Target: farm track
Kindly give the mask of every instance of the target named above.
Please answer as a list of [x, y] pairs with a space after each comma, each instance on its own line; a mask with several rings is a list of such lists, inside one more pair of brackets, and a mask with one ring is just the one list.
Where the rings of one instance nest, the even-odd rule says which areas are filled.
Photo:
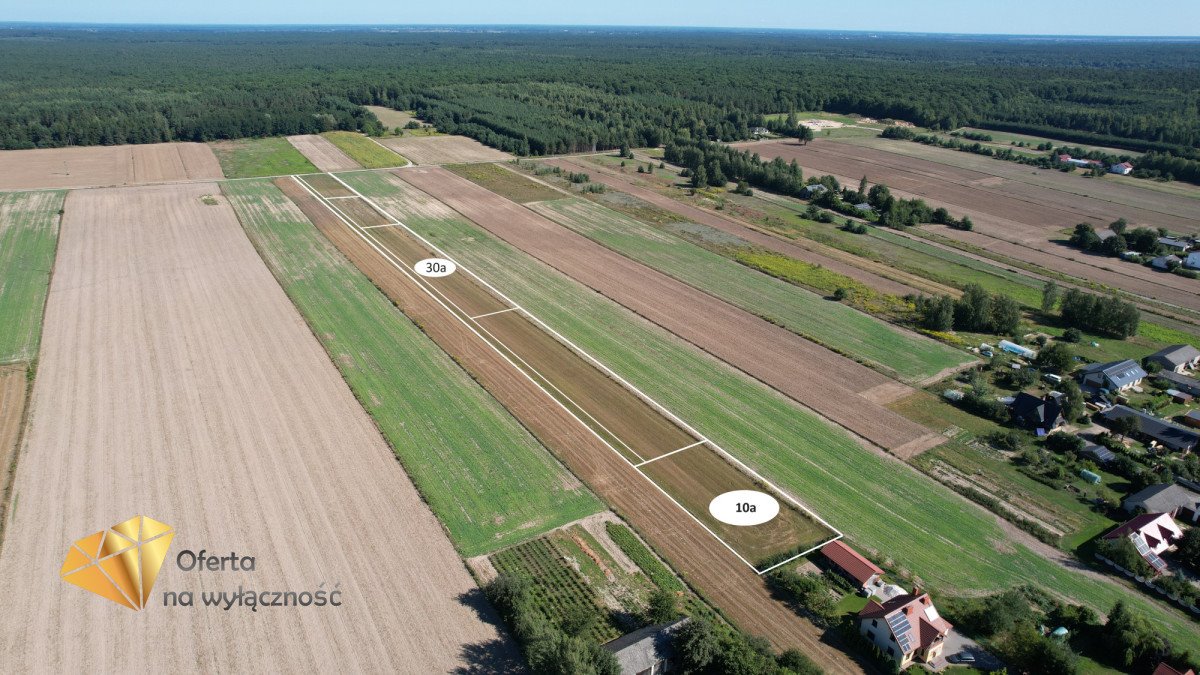
[[[487, 606], [442, 530], [306, 325], [255, 251], [216, 184], [198, 185], [77, 191], [68, 194], [35, 385], [14, 488], [14, 505], [0, 558], [0, 593], [14, 607], [36, 608], [0, 615], [0, 659], [11, 672], [168, 671], [184, 667], [235, 672], [252, 664], [264, 670], [403, 670], [424, 673], [511, 663], [516, 649], [489, 619]], [[70, 542], [141, 513], [173, 526], [175, 539], [146, 611], [130, 612], [63, 582], [58, 573]], [[239, 584], [257, 591], [317, 591], [320, 584], [344, 591], [342, 607], [214, 610], [200, 606], [200, 590], [236, 591]], [[186, 548], [256, 557], [254, 572], [186, 573], [176, 566], [173, 555]], [[164, 591], [196, 593], [196, 607], [161, 607]]]
[[645, 266], [632, 261], [487, 190], [440, 168], [420, 168], [395, 171], [402, 179], [448, 204], [488, 231], [556, 269], [745, 372], [857, 434], [885, 448], [904, 454], [916, 446], [930, 447], [942, 441], [942, 437], [884, 408], [882, 404], [911, 392], [909, 387]]
[[444, 308], [354, 232], [298, 183], [283, 178], [276, 182], [324, 234], [442, 348], [472, 373], [474, 377], [598, 494], [652, 542], [701, 593], [744, 630], [767, 638], [778, 648], [799, 647], [829, 671], [844, 674], [866, 669], [835, 647], [825, 643], [821, 631], [772, 598], [760, 576], [726, 550], [692, 518], [660, 492], [652, 488], [638, 472], [528, 378], [514, 377], [513, 366], [459, 321], [449, 320]]
[[757, 152], [765, 158], [795, 159], [809, 175], [831, 174], [850, 184], [863, 177], [886, 184], [897, 197], [922, 198], [934, 206], [946, 206], [952, 213], [970, 215], [976, 226], [975, 232], [947, 232], [947, 236], [978, 245], [1010, 257], [1135, 294], [1193, 310], [1200, 310], [1200, 287], [1196, 281], [1161, 273], [1138, 265], [1105, 259], [1105, 266], [1079, 260], [1093, 257], [1050, 241], [1061, 237], [1060, 232], [1086, 220], [1101, 225], [1124, 216], [1134, 225], [1168, 226], [1178, 231], [1196, 232], [1194, 221], [1103, 201], [1104, 209], [1097, 209], [1097, 200], [1051, 189], [1012, 181], [997, 176], [859, 146], [817, 140], [805, 146], [775, 141], [733, 144], [736, 148]]
[[812, 250], [734, 219], [724, 217], [703, 209], [677, 201], [648, 188], [636, 185], [631, 177], [595, 164], [583, 165], [567, 159], [553, 159], [542, 162], [568, 171], [587, 173], [593, 180], [620, 192], [624, 192], [660, 208], [683, 217], [690, 221], [728, 233], [745, 240], [750, 243], [809, 264], [818, 265], [858, 281], [880, 292], [901, 296], [920, 293], [918, 289], [859, 267]]

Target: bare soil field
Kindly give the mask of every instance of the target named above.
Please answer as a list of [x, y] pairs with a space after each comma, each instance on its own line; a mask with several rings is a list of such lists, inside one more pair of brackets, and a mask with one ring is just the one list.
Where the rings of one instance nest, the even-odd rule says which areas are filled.
[[[25, 364], [0, 366], [0, 518], [7, 518], [8, 496], [12, 477], [10, 469], [12, 465], [21, 430], [21, 424], [25, 409], [27, 388], [26, 369]], [[5, 522], [0, 522], [0, 551], [2, 548]]]
[[716, 542], [710, 534], [660, 492], [650, 487], [631, 465], [605, 445], [529, 379], [515, 375], [512, 365], [458, 321], [448, 320], [444, 309], [294, 181], [282, 180], [277, 183], [331, 241], [359, 267], [412, 319], [422, 325], [431, 338], [466, 368], [490, 392], [599, 495], [630, 521], [688, 580], [744, 630], [767, 638], [778, 648], [798, 647], [832, 673], [860, 672], [866, 667], [851, 660], [845, 653], [824, 643], [820, 630], [774, 599], [760, 577]]
[[381, 123], [390, 128], [403, 128], [406, 124], [414, 119], [413, 115], [407, 112], [397, 110], [383, 106], [364, 106], [369, 110], [379, 119]]
[[399, 177], [436, 197], [498, 237], [763, 382], [852, 431], [891, 451], [909, 451], [908, 445], [934, 445], [941, 439], [931, 432], [880, 406], [889, 399], [885, 391], [895, 398], [910, 389], [866, 367], [612, 251], [445, 170], [430, 168], [395, 171]]
[[208, 145], [197, 143], [165, 143], [142, 145], [71, 147], [64, 148], [0, 151], [0, 190], [126, 186], [192, 180], [219, 179], [223, 177], [218, 161]]
[[[0, 592], [12, 606], [33, 608], [0, 616], [0, 657], [12, 671], [175, 670], [182, 666], [214, 671], [385, 670], [444, 672], [472, 665], [490, 671], [513, 656], [512, 645], [490, 620], [490, 611], [442, 530], [303, 320], [257, 255], [223, 196], [209, 206], [200, 197], [222, 194], [215, 184], [70, 192], [47, 310], [39, 369], [14, 490], [15, 503], [0, 559]], [[61, 581], [58, 572], [71, 542], [141, 513], [171, 525], [177, 532], [146, 609], [135, 613]], [[237, 592], [239, 584], [252, 591], [342, 590], [342, 606], [214, 609], [201, 604], [201, 590]], [[174, 559], [183, 549], [256, 557], [254, 572], [185, 572]], [[161, 606], [164, 591], [196, 593], [194, 607]]]
[[329, 140], [319, 135], [308, 134], [304, 135], [288, 136], [287, 140], [321, 171], [331, 171], [361, 169], [360, 165]]
[[[934, 206], [946, 206], [954, 215], [968, 214], [975, 223], [975, 232], [944, 231], [949, 236], [974, 243], [985, 237], [986, 247], [998, 253], [1087, 280], [1119, 288], [1135, 294], [1192, 309], [1200, 309], [1200, 287], [1196, 281], [1112, 259], [1089, 256], [1077, 250], [1051, 241], [1063, 237], [1059, 232], [1085, 220], [1102, 225], [1125, 213], [1131, 224], [1163, 225], [1161, 216], [1146, 221], [1133, 214], [1155, 216], [1126, 206], [1114, 206], [1114, 212], [1100, 216], [1095, 209], [1114, 205], [1033, 185], [1015, 183], [999, 177], [1003, 187], [1016, 186], [1028, 196], [1001, 193], [997, 187], [979, 182], [998, 179], [994, 176], [919, 159], [910, 159], [889, 152], [817, 140], [805, 146], [779, 142], [736, 144], [770, 158], [795, 159], [810, 174], [830, 173], [845, 181], [855, 182], [863, 175], [887, 184], [898, 197], [921, 197]], [[1191, 223], [1187, 227], [1169, 226], [1180, 231], [1196, 231], [1197, 223], [1172, 216], [1177, 223]]]
[[754, 228], [749, 225], [673, 199], [648, 188], [637, 186], [630, 176], [596, 165], [585, 166], [573, 161], [559, 159], [543, 162], [570, 171], [588, 173], [593, 181], [629, 194], [653, 205], [681, 216], [690, 221], [718, 229], [761, 247], [806, 263], [822, 266], [832, 271], [854, 279], [878, 291], [899, 296], [918, 293], [918, 290], [850, 264], [834, 259]]
[[473, 139], [455, 135], [421, 137], [410, 136], [380, 138], [380, 142], [417, 164], [424, 165], [434, 165], [459, 163], [505, 161], [512, 159], [512, 155], [486, 146]]

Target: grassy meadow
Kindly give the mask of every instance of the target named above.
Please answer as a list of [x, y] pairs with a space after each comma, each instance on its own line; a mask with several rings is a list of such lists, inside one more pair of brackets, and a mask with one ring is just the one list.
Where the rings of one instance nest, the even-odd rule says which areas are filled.
[[66, 191], [43, 191], [22, 193], [0, 193], [0, 270], [4, 271], [3, 281], [0, 285], [0, 363], [27, 362], [36, 356], [40, 341], [44, 305], [48, 293], [51, 269], [54, 263], [59, 229], [59, 213], [64, 203]]
[[366, 169], [388, 168], [405, 166], [410, 162], [401, 155], [377, 143], [368, 137], [356, 132], [344, 131], [334, 131], [321, 134]]
[[213, 142], [209, 144], [217, 158], [226, 178], [245, 178], [312, 173], [318, 172], [317, 168], [283, 137], [270, 137], [268, 138], [251, 138]]

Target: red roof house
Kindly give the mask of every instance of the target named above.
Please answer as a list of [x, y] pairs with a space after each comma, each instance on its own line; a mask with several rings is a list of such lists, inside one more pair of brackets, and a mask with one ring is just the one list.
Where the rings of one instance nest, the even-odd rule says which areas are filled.
[[1195, 675], [1194, 671], [1190, 669], [1186, 671], [1179, 671], [1164, 662], [1159, 664], [1152, 675]]
[[871, 585], [883, 574], [883, 570], [840, 540], [836, 540], [827, 544], [821, 549], [822, 553], [839, 572], [854, 583], [861, 589], [865, 590]]
[[942, 655], [946, 636], [954, 626], [940, 616], [929, 595], [914, 589], [911, 594], [899, 595], [881, 604], [872, 598], [859, 614], [860, 632], [885, 654], [894, 660], [901, 671], [915, 662], [932, 663]]

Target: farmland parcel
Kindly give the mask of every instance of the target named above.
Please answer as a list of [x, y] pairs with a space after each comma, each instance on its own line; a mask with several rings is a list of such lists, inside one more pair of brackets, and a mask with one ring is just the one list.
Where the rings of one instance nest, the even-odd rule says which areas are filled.
[[220, 165], [208, 146], [196, 143], [165, 143], [142, 145], [74, 147], [44, 149], [0, 151], [0, 190], [135, 185], [203, 179], [218, 179], [222, 177]]
[[[703, 353], [470, 224], [452, 220], [415, 226], [417, 232], [504, 290], [508, 295], [581, 347], [629, 377], [633, 384], [692, 422], [705, 435], [727, 448], [735, 448], [742, 460], [794, 494], [846, 531], [847, 537], [873, 551], [885, 551], [903, 568], [918, 571], [922, 578], [944, 590], [997, 590], [1021, 583], [1051, 584], [1068, 596], [1106, 612], [1118, 598], [1134, 604], [1180, 644], [1197, 639], [1200, 634], [1188, 617], [1127, 593], [1122, 587], [1069, 570], [1049, 561], [998, 526], [995, 517], [971, 505], [946, 488], [897, 461], [866, 450], [848, 436], [764, 386]], [[686, 562], [667, 550], [670, 559], [693, 575]]]
[[371, 413], [417, 486], [464, 556], [474, 556], [525, 539], [598, 511], [601, 505], [530, 434], [451, 360], [430, 347], [429, 339], [401, 313], [311, 225], [300, 210], [269, 181], [238, 181], [222, 186], [263, 258], [318, 337], [364, 407]]
[[[439, 344], [469, 369], [472, 374], [600, 495], [640, 529], [700, 589], [745, 630], [767, 637], [779, 647], [797, 646], [819, 658], [833, 672], [851, 672], [855, 669], [844, 654], [823, 644], [813, 626], [773, 600], [760, 578], [744, 563], [728, 553], [696, 521], [661, 492], [651, 487], [626, 459], [616, 453], [533, 381], [514, 372], [510, 362], [468, 330], [465, 323], [451, 319], [447, 310], [353, 231], [298, 183], [284, 181], [295, 188], [284, 191], [303, 208], [314, 223]], [[427, 214], [453, 214], [446, 207], [410, 187], [407, 194], [414, 197], [408, 208]], [[428, 220], [437, 229], [478, 232], [453, 215], [448, 222], [435, 216]], [[384, 184], [384, 193], [395, 195], [396, 190]], [[356, 180], [370, 174], [355, 174], [351, 179]], [[398, 197], [395, 204], [409, 201]]]
[[42, 314], [54, 259], [59, 226], [59, 212], [63, 204], [65, 192], [44, 192], [0, 194], [0, 268], [4, 273], [0, 291], [0, 364], [29, 361], [36, 356], [41, 332]]
[[[57, 265], [49, 299], [32, 411], [15, 485], [17, 501], [0, 556], [0, 592], [12, 608], [0, 618], [0, 655], [13, 671], [173, 670], [184, 664], [216, 671], [238, 670], [253, 662], [272, 670], [381, 670], [402, 663], [425, 673], [469, 666], [466, 656], [510, 649], [495, 627], [461, 599], [476, 588], [446, 536], [325, 354], [251, 245], [215, 184], [73, 192], [67, 200]], [[175, 528], [173, 551], [205, 549], [257, 557], [255, 572], [203, 575], [184, 573], [169, 559], [156, 583], [151, 607], [142, 612], [126, 611], [59, 580], [59, 568], [71, 541], [143, 512]], [[163, 591], [235, 590], [239, 583], [256, 590], [316, 591], [320, 584], [343, 591], [343, 606], [313, 610], [274, 608], [274, 613], [160, 606]]]

